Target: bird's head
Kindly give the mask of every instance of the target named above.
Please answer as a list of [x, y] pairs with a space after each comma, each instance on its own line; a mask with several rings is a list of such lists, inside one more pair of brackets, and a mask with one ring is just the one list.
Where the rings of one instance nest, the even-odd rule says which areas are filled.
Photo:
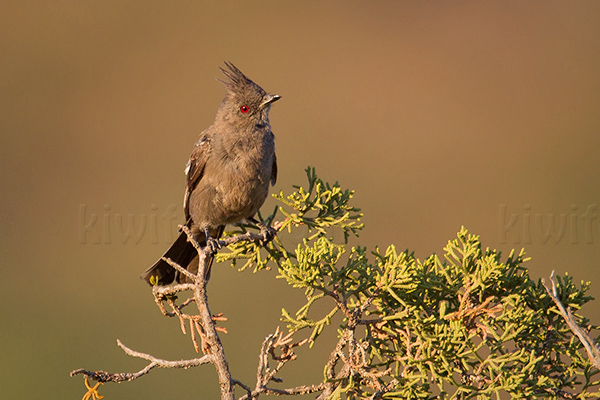
[[223, 101], [218, 113], [217, 118], [221, 118], [231, 123], [242, 124], [268, 124], [268, 114], [272, 103], [280, 99], [282, 96], [269, 94], [257, 84], [251, 80], [232, 64], [228, 62], [225, 63], [226, 69], [221, 67], [221, 71], [226, 75], [226, 80], [220, 80], [224, 85], [227, 91], [227, 95]]

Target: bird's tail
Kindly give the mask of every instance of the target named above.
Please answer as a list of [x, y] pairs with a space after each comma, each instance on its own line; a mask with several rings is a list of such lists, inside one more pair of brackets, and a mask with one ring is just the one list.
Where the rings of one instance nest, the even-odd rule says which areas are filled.
[[[186, 277], [178, 272], [162, 258], [168, 258], [182, 267], [193, 273], [197, 273], [198, 269], [198, 255], [196, 250], [192, 244], [188, 240], [187, 234], [181, 231], [175, 241], [159, 260], [142, 274], [141, 278], [145, 280], [151, 286], [158, 285], [162, 286], [170, 284], [175, 281], [182, 283], [190, 281]], [[206, 238], [204, 232], [200, 232], [195, 235], [196, 240], [202, 248], [206, 245]], [[212, 238], [218, 239], [222, 236], [224, 225], [210, 232]], [[205, 279], [210, 279], [210, 271], [213, 261], [213, 256], [207, 262], [205, 273]]]

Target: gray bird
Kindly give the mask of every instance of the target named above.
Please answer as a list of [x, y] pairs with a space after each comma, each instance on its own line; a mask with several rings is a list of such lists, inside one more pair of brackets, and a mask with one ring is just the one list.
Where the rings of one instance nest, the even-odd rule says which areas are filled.
[[[232, 64], [225, 63], [227, 69], [220, 68], [227, 78], [222, 81], [228, 93], [218, 109], [214, 123], [202, 133], [193, 150], [185, 170], [187, 181], [184, 198], [184, 210], [186, 223], [201, 246], [209, 246], [214, 253], [218, 248], [218, 241], [226, 225], [248, 220], [256, 222], [253, 218], [266, 199], [269, 189], [269, 184], [274, 185], [277, 177], [277, 168], [274, 139], [268, 117], [271, 104], [282, 97], [267, 93]], [[170, 259], [192, 272], [197, 272], [197, 253], [184, 232], [180, 232], [179, 236], [163, 256]], [[186, 279], [178, 274], [176, 270], [160, 258], [155, 264], [140, 276], [150, 284], [166, 285], [175, 281], [183, 283]], [[211, 257], [205, 271], [206, 279], [210, 276]]]

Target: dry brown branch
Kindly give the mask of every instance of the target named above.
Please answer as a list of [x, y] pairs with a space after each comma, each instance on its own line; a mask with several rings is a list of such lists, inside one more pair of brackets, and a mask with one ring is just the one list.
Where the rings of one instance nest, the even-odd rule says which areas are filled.
[[[337, 385], [341, 384], [341, 380], [348, 377], [351, 370], [349, 361], [342, 350], [349, 344], [354, 334], [354, 330], [352, 329], [346, 328], [343, 334], [338, 341], [334, 349], [331, 353], [325, 369], [325, 376], [328, 382], [324, 383], [324, 388], [321, 394], [316, 398], [319, 400], [323, 400], [329, 398], [337, 386]], [[338, 372], [335, 371], [337, 366], [340, 361], [342, 361], [342, 366]]]
[[189, 368], [199, 366], [211, 362], [211, 355], [205, 355], [204, 357], [186, 360], [171, 361], [160, 359], [148, 354], [135, 351], [127, 347], [119, 339], [116, 344], [128, 355], [133, 357], [140, 358], [150, 361], [148, 365], [140, 371], [133, 373], [111, 373], [104, 371], [89, 371], [82, 369], [78, 369], [71, 372], [70, 376], [82, 374], [88, 378], [102, 383], [109, 382], [121, 382], [134, 380], [146, 374], [151, 370], [155, 368]]
[[566, 309], [558, 297], [558, 291], [554, 279], [554, 271], [552, 271], [550, 278], [552, 289], [549, 289], [544, 280], [542, 278], [542, 283], [551, 298], [559, 309], [561, 315], [573, 333], [579, 338], [585, 349], [589, 359], [594, 366], [600, 369], [600, 350], [588, 333], [578, 325], [569, 307]]
[[[252, 400], [258, 398], [259, 394], [290, 395], [296, 395], [313, 393], [325, 389], [325, 384], [299, 386], [292, 388], [287, 388], [283, 389], [273, 388], [267, 386], [271, 381], [276, 382], [282, 382], [282, 379], [275, 376], [287, 362], [295, 359], [297, 355], [293, 352], [293, 348], [301, 346], [308, 343], [308, 339], [304, 339], [298, 342], [293, 342], [293, 331], [284, 336], [278, 327], [274, 334], [268, 335], [262, 343], [257, 371], [257, 381], [254, 391], [239, 381], [235, 381], [235, 383], [246, 390], [246, 394], [237, 400]], [[269, 365], [269, 357], [277, 363], [272, 369]], [[281, 354], [277, 355], [275, 350], [279, 350]]]
[[284, 395], [301, 395], [313, 393], [321, 391], [325, 388], [325, 384], [323, 383], [316, 385], [305, 385], [292, 388], [282, 389], [269, 388], [265, 388], [265, 394]]
[[397, 379], [394, 378], [388, 383], [380, 390], [376, 392], [370, 397], [369, 396], [369, 400], [378, 400], [382, 399], [384, 394], [389, 391], [391, 390], [399, 383]]
[[[213, 317], [210, 313], [206, 288], [207, 282], [204, 277], [204, 273], [210, 254], [210, 250], [201, 247], [187, 227], [181, 226], [182, 230], [188, 235], [188, 239], [198, 252], [199, 266], [197, 274], [191, 273], [168, 258], [163, 259], [181, 274], [187, 277], [193, 283], [186, 283], [167, 286], [155, 286], [152, 291], [154, 299], [161, 313], [168, 317], [175, 317], [179, 319], [182, 332], [186, 333], [186, 322], [189, 323], [190, 333], [194, 347], [197, 353], [201, 348], [204, 353], [203, 357], [189, 360], [169, 361], [132, 350], [117, 341], [118, 345], [130, 356], [144, 359], [150, 362], [146, 367], [136, 373], [111, 373], [104, 371], [89, 371], [82, 369], [72, 371], [71, 376], [82, 374], [88, 378], [102, 383], [131, 381], [145, 375], [155, 368], [188, 368], [210, 363], [215, 366], [219, 379], [222, 399], [234, 400], [234, 383], [247, 389], [245, 385], [232, 379], [223, 348], [217, 331], [227, 332], [224, 328], [216, 327], [215, 321], [223, 321], [227, 319], [220, 314]], [[242, 241], [258, 241], [264, 244], [269, 238], [269, 229], [261, 225], [261, 235], [249, 232], [245, 234], [226, 238], [220, 241], [221, 246], [225, 246]], [[292, 346], [287, 339], [279, 335], [276, 342], [281, 347], [286, 349], [283, 354], [289, 354]], [[193, 303], [197, 305], [198, 314], [188, 314], [182, 310]], [[184, 300], [181, 304], [177, 304], [177, 295], [183, 292], [191, 292], [190, 297]], [[277, 222], [273, 228], [278, 229], [283, 225]], [[93, 387], [92, 393], [98, 392]], [[196, 340], [199, 335], [200, 343]], [[274, 370], [279, 371], [280, 366]], [[287, 360], [279, 362], [285, 363]]]
[[381, 324], [380, 329], [385, 323], [381, 318], [365, 320], [361, 318], [371, 305], [373, 301], [380, 293], [382, 287], [378, 284], [369, 296], [360, 300], [360, 306], [349, 309], [345, 299], [340, 296], [336, 287], [331, 291], [323, 290], [325, 294], [331, 297], [347, 319], [346, 327], [335, 348], [331, 353], [325, 369], [326, 382], [322, 384], [321, 393], [316, 399], [321, 400], [328, 399], [340, 385], [345, 385], [350, 378], [363, 381], [365, 385], [376, 391], [372, 396], [373, 399], [382, 398], [383, 394], [392, 389], [397, 383], [391, 382], [386, 384], [380, 379], [389, 374], [390, 369], [382, 370], [369, 367], [368, 354], [369, 346], [367, 342], [359, 343], [356, 337], [356, 326], [361, 325], [372, 325], [377, 333], [377, 324]]
[[184, 268], [170, 259], [171, 258], [162, 257], [160, 258], [169, 264], [169, 265], [185, 276], [193, 282], [196, 277], [194, 274], [188, 271]]

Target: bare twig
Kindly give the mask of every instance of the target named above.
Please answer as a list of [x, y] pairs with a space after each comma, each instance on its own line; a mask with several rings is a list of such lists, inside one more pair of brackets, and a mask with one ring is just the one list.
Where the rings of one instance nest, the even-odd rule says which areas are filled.
[[161, 297], [165, 297], [170, 295], [174, 295], [181, 292], [188, 290], [194, 290], [195, 285], [191, 283], [184, 283], [180, 284], [165, 286], [154, 286], [152, 290], [154, 295], [157, 295]]
[[[293, 395], [313, 393], [324, 389], [324, 384], [316, 385], [308, 385], [282, 389], [272, 388], [267, 386], [271, 381], [276, 382], [282, 382], [282, 379], [275, 376], [287, 362], [297, 358], [292, 348], [301, 346], [308, 343], [308, 339], [304, 339], [298, 342], [293, 342], [293, 331], [284, 336], [278, 327], [274, 334], [268, 335], [262, 343], [257, 371], [257, 380], [255, 388], [252, 392], [249, 387], [236, 380], [235, 383], [244, 388], [248, 392], [237, 400], [252, 400], [257, 398], [261, 393], [279, 395]], [[269, 357], [278, 363], [273, 368], [269, 367]], [[281, 352], [280, 356], [275, 354], [277, 347]]]
[[269, 388], [265, 388], [264, 392], [267, 394], [284, 395], [300, 395], [313, 393], [321, 391], [325, 389], [325, 385], [326, 384], [322, 383], [317, 385], [308, 385], [298, 386], [293, 388], [281, 389]]
[[[391, 369], [379, 370], [369, 367], [367, 352], [368, 346], [366, 342], [361, 344], [356, 340], [355, 332], [358, 325], [373, 325], [383, 322], [381, 318], [365, 320], [361, 318], [382, 290], [382, 284], [378, 284], [370, 295], [361, 300], [361, 304], [352, 308], [348, 308], [345, 298], [340, 295], [336, 286], [331, 291], [323, 288], [318, 288], [334, 300], [337, 306], [344, 314], [347, 320], [347, 326], [331, 354], [325, 368], [325, 374], [326, 380], [317, 399], [321, 400], [328, 399], [340, 385], [344, 384], [352, 376], [362, 379], [371, 387], [377, 391], [373, 398], [379, 398], [396, 385], [386, 385], [381, 383], [380, 378], [388, 374]], [[335, 372], [340, 362], [342, 366]], [[343, 353], [346, 347], [347, 354]]]
[[[328, 399], [334, 391], [337, 386], [342, 383], [339, 381], [349, 376], [350, 370], [347, 357], [344, 355], [343, 350], [347, 345], [354, 333], [353, 330], [347, 327], [335, 347], [331, 353], [325, 369], [325, 376], [327, 381], [324, 385], [323, 391], [316, 399], [321, 400]], [[341, 360], [343, 364], [340, 370], [336, 373], [335, 371], [336, 367], [340, 360]]]
[[162, 257], [161, 259], [168, 263], [169, 265], [175, 269], [180, 273], [184, 275], [188, 278], [193, 282], [196, 277], [194, 274], [188, 271], [184, 268], [170, 259], [171, 258]]
[[233, 379], [233, 383], [243, 388], [247, 393], [245, 396], [245, 398], [250, 399], [252, 399], [252, 392], [251, 388], [244, 384], [240, 381], [236, 379]]
[[[262, 393], [276, 395], [301, 395], [319, 392], [325, 389], [325, 382], [317, 385], [306, 385], [283, 389], [269, 388], [265, 387], [259, 392], [255, 390], [248, 393], [238, 399], [239, 400], [253, 400], [257, 398]], [[244, 385], [242, 386], [245, 390], [248, 387]], [[237, 380], [235, 384], [240, 384]]]
[[186, 360], [171, 361], [160, 359], [148, 354], [135, 351], [127, 347], [120, 340], [116, 340], [118, 345], [128, 355], [133, 357], [140, 358], [150, 361], [148, 365], [140, 371], [133, 373], [109, 373], [105, 371], [89, 371], [82, 369], [78, 369], [71, 372], [69, 376], [74, 376], [78, 374], [82, 374], [89, 378], [98, 382], [121, 382], [134, 380], [146, 374], [154, 368], [189, 368], [199, 366], [211, 362], [211, 355], [205, 355], [204, 357]]
[[571, 330], [579, 339], [583, 345], [590, 361], [595, 367], [600, 369], [600, 350], [588, 333], [583, 330], [577, 323], [569, 307], [566, 309], [558, 297], [558, 291], [554, 279], [554, 271], [552, 271], [550, 278], [552, 285], [552, 289], [549, 289], [544, 280], [542, 278], [542, 283], [551, 298], [559, 309], [561, 315]]
[[399, 382], [398, 380], [394, 378], [386, 385], [380, 390], [376, 392], [370, 397], [369, 396], [369, 400], [378, 400], [383, 398], [383, 394], [384, 394], [394, 388]]
[[[80, 369], [71, 372], [71, 376], [82, 374], [88, 378], [102, 383], [131, 381], [145, 375], [155, 368], [188, 368], [210, 363], [214, 365], [218, 374], [221, 390], [221, 399], [234, 400], [234, 385], [237, 384], [247, 390], [248, 396], [252, 395], [250, 389], [238, 381], [232, 379], [222, 345], [216, 330], [227, 331], [223, 328], [216, 327], [214, 322], [227, 320], [222, 315], [212, 316], [209, 309], [206, 287], [207, 283], [204, 274], [210, 254], [210, 250], [201, 247], [188, 227], [180, 226], [198, 253], [199, 263], [198, 273], [194, 274], [167, 258], [162, 258], [181, 274], [187, 277], [193, 283], [185, 283], [166, 286], [154, 286], [152, 292], [161, 313], [166, 316], [179, 318], [182, 331], [186, 333], [185, 321], [189, 321], [193, 344], [197, 351], [201, 348], [205, 353], [204, 357], [187, 360], [171, 361], [160, 359], [148, 354], [135, 351], [130, 349], [117, 340], [118, 345], [130, 356], [144, 359], [150, 361], [146, 367], [136, 373], [111, 373], [104, 371], [91, 371]], [[220, 241], [221, 246], [225, 246], [242, 241], [255, 241], [265, 244], [268, 238], [261, 228], [261, 234], [249, 233], [226, 238]], [[195, 315], [186, 314], [181, 310], [192, 303], [196, 303], [199, 313]], [[192, 296], [178, 305], [176, 301], [176, 295], [186, 291], [192, 291]], [[273, 226], [277, 231], [283, 223], [277, 223]], [[199, 335], [201, 340], [200, 346], [196, 339], [196, 331]], [[277, 342], [285, 347], [289, 342]], [[167, 310], [165, 303], [172, 309]], [[262, 392], [272, 390], [265, 388]], [[282, 339], [281, 334], [278, 339]]]

